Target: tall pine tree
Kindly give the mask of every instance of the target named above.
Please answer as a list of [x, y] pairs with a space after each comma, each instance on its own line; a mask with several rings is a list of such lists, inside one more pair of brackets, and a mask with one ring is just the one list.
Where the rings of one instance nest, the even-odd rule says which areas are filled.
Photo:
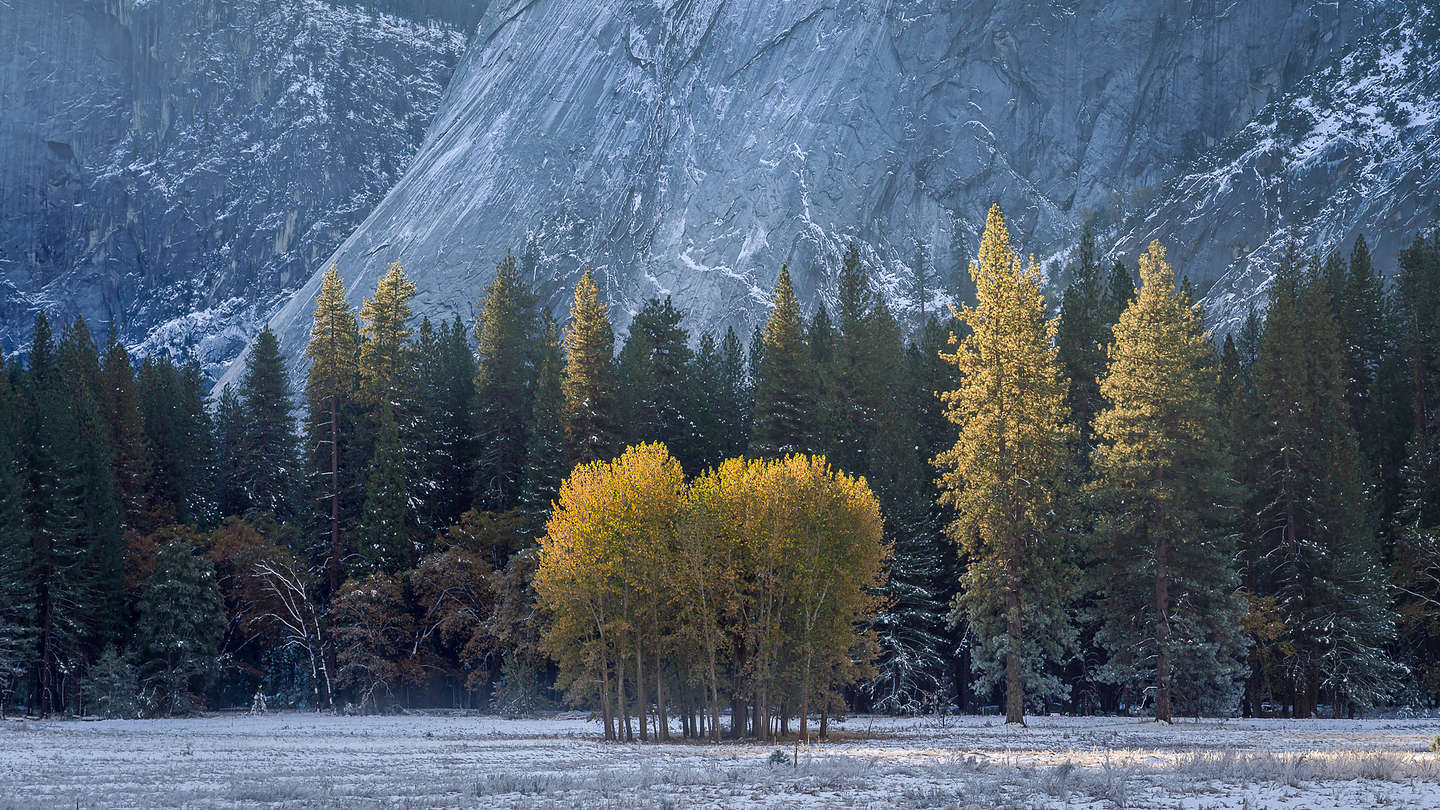
[[[1176, 290], [1173, 272], [1158, 241], [1140, 259], [1141, 291], [1114, 328], [1107, 373], [1098, 389], [1106, 405], [1095, 421], [1094, 490], [1100, 505], [1091, 573], [1100, 596], [1097, 607], [1103, 623], [1098, 638], [1110, 655], [1107, 667], [1112, 680], [1153, 692], [1156, 721], [1170, 722], [1177, 698], [1187, 701], [1198, 715], [1207, 696], [1222, 701], [1234, 693], [1243, 646], [1239, 630], [1244, 608], [1234, 564], [1234, 539], [1229, 526], [1233, 510], [1221, 417], [1216, 403], [1214, 356], [1198, 310], [1185, 292]], [[1203, 708], [1230, 709], [1224, 702]]]
[[352, 441], [355, 428], [354, 410], [358, 389], [359, 330], [355, 314], [347, 301], [343, 281], [333, 264], [323, 277], [314, 312], [310, 337], [306, 347], [306, 358], [310, 363], [305, 392], [308, 419], [309, 459], [310, 472], [317, 484], [314, 489], [319, 496], [325, 537], [322, 555], [329, 594], [337, 593], [345, 578], [344, 565], [346, 546], [342, 532], [342, 495], [356, 474], [342, 467], [342, 461], [354, 457], [342, 451], [343, 444]]
[[290, 388], [277, 338], [267, 325], [258, 336], [247, 359], [238, 394], [242, 425], [232, 460], [236, 467], [239, 502], [231, 508], [253, 509], [271, 513], [281, 520], [292, 520], [300, 514], [296, 506], [296, 488], [300, 467]]
[[1343, 704], [1372, 705], [1388, 696], [1394, 672], [1385, 649], [1394, 632], [1364, 480], [1365, 468], [1349, 417], [1343, 373], [1343, 353], [1324, 277], [1317, 270], [1306, 272], [1297, 247], [1291, 246], [1271, 286], [1270, 304], [1253, 375], [1262, 430], [1255, 440], [1261, 464], [1255, 484], [1257, 525], [1250, 539], [1258, 586], [1277, 601], [1286, 639], [1293, 650], [1284, 671], [1285, 702], [1300, 716], [1311, 716], [1323, 698], [1339, 713]]
[[970, 265], [979, 303], [958, 313], [972, 331], [946, 359], [960, 370], [960, 388], [943, 394], [947, 416], [960, 429], [956, 443], [935, 460], [941, 468], [942, 503], [954, 508], [957, 517], [948, 529], [966, 561], [959, 604], [978, 643], [973, 664], [983, 683], [1005, 682], [1007, 723], [1023, 723], [1027, 693], [1033, 703], [1064, 694], [1065, 686], [1046, 674], [1045, 665], [1064, 657], [1074, 646], [1074, 632], [1065, 610], [1075, 577], [1070, 546], [1057, 528], [1070, 432], [1065, 405], [1066, 386], [1054, 349], [1056, 324], [1045, 317], [1042, 272], [1032, 261], [1027, 269], [1011, 247], [1003, 215], [997, 205], [989, 210], [978, 262]]
[[806, 338], [806, 328], [794, 291], [788, 267], [782, 266], [772, 298], [772, 310], [761, 334], [757, 362], [754, 366], [753, 432], [750, 445], [751, 452], [759, 457], [780, 458], [792, 453], [816, 450], [817, 406], [812, 354]]
[[479, 456], [475, 482], [476, 506], [484, 510], [500, 511], [514, 507], [520, 496], [531, 422], [528, 408], [533, 392], [536, 332], [539, 319], [537, 299], [516, 268], [514, 258], [507, 254], [497, 268], [475, 327], [477, 370], [475, 380], [475, 432], [478, 442]]
[[570, 311], [570, 323], [565, 336], [566, 365], [562, 383], [567, 463], [571, 466], [592, 461], [612, 459], [623, 447], [622, 427], [619, 423], [613, 330], [608, 318], [606, 305], [600, 301], [598, 288], [587, 267], [577, 287]]

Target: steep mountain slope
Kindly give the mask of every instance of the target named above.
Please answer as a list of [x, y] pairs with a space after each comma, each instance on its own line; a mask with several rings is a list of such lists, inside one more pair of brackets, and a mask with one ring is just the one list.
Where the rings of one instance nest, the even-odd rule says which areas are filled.
[[143, 352], [197, 350], [216, 371], [238, 353], [262, 319], [334, 249], [400, 176], [422, 139], [481, 6], [446, 0], [378, 0], [366, 4], [324, 0], [0, 0], [0, 243], [0, 351], [23, 348], [38, 310], [67, 320], [81, 313], [97, 331], [112, 325]]
[[1118, 247], [1133, 252], [1155, 237], [1168, 244], [1181, 266], [1198, 270], [1197, 280], [1215, 280], [1206, 298], [1212, 319], [1224, 328], [1242, 321], [1252, 302], [1261, 307], [1274, 259], [1291, 237], [1307, 247], [1348, 249], [1356, 234], [1363, 233], [1384, 267], [1418, 233], [1440, 224], [1440, 7], [1421, 3], [1387, 27], [1359, 41], [1343, 55], [1267, 105], [1247, 126], [1160, 188], [1137, 195], [1142, 201], [1119, 231]]
[[[781, 262], [790, 262], [802, 297], [823, 294], [846, 241], [857, 238], [907, 312], [963, 266], [988, 203], [1000, 201], [1033, 248], [1046, 250], [1131, 189], [1155, 186], [1243, 126], [1270, 97], [1295, 85], [1384, 15], [1387, 4], [1311, 0], [1009, 3], [918, 0], [686, 0], [662, 4], [645, 1], [526, 0], [496, 3], [488, 12], [413, 167], [333, 256], [357, 302], [387, 263], [400, 259], [420, 287], [416, 312], [438, 315], [471, 310], [505, 250], [538, 252], [537, 286], [558, 307], [584, 264], [594, 265], [624, 319], [647, 295], [672, 294], [695, 314], [691, 327], [745, 326], [759, 317]], [[319, 275], [315, 276], [273, 320], [291, 357], [301, 349]], [[926, 266], [926, 284], [915, 284], [915, 265]]]

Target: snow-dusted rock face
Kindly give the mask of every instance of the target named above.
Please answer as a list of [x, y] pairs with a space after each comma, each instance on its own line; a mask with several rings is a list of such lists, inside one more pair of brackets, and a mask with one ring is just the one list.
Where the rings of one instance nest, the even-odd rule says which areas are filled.
[[1416, 234], [1440, 225], [1440, 6], [1427, 2], [1388, 21], [1269, 104], [1244, 127], [1151, 194], [1146, 205], [1137, 207], [1118, 231], [1118, 246], [1132, 252], [1156, 237], [1171, 247], [1171, 256], [1203, 281], [1213, 280], [1206, 301], [1211, 319], [1221, 328], [1233, 328], [1244, 319], [1252, 302], [1261, 310], [1275, 259], [1291, 237], [1307, 248], [1348, 250], [1356, 235], [1363, 233], [1385, 271]]
[[[1310, 0], [1008, 3], [940, 0], [614, 0], [515, 0], [493, 3], [451, 85], [425, 145], [408, 173], [333, 256], [357, 303], [390, 261], [400, 260], [418, 284], [417, 312], [433, 316], [472, 311], [505, 250], [538, 249], [537, 285], [549, 303], [560, 308], [584, 264], [595, 267], [623, 322], [646, 296], [669, 294], [693, 313], [691, 328], [746, 327], [760, 317], [781, 262], [789, 262], [803, 298], [824, 294], [846, 241], [858, 239], [905, 312], [916, 310], [915, 257], [926, 255], [928, 298], [974, 249], [987, 205], [999, 201], [1019, 227], [1023, 243], [1042, 253], [1071, 238], [1079, 224], [1118, 208], [1134, 189], [1157, 186], [1244, 126], [1271, 97], [1286, 92], [1384, 16], [1384, 4]], [[318, 284], [317, 274], [273, 320], [291, 357], [300, 353]]]
[[80, 313], [100, 332], [110, 323], [143, 353], [181, 351], [193, 345], [216, 372], [242, 349], [261, 321], [333, 251], [401, 175], [419, 146], [483, 4], [426, 0], [0, 0], [0, 351], [23, 349], [38, 310], [66, 320]]

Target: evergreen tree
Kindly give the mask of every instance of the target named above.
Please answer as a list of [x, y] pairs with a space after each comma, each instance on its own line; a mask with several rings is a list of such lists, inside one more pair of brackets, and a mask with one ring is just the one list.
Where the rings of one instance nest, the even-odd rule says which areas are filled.
[[216, 404], [216, 428], [218, 471], [216, 478], [216, 500], [219, 514], [226, 517], [242, 515], [249, 507], [249, 500], [244, 479], [244, 471], [240, 463], [245, 449], [245, 437], [247, 426], [245, 410], [233, 387], [228, 385], [221, 391]]
[[1099, 389], [1099, 380], [1105, 374], [1106, 348], [1111, 339], [1110, 329], [1114, 323], [1109, 317], [1114, 306], [1112, 283], [1114, 271], [1107, 277], [1103, 272], [1091, 230], [1087, 226], [1082, 234], [1075, 266], [1061, 304], [1058, 337], [1058, 357], [1069, 383], [1067, 402], [1077, 429], [1080, 447], [1077, 456], [1084, 469], [1094, 444], [1093, 425], [1095, 417], [1104, 406]]
[[119, 568], [119, 510], [109, 473], [108, 445], [91, 384], [99, 372], [88, 333], [81, 321], [67, 331], [62, 347], [57, 349], [46, 317], [38, 317], [30, 349], [28, 374], [23, 376], [23, 444], [26, 502], [25, 525], [31, 541], [29, 588], [34, 604], [34, 703], [42, 716], [65, 708], [62, 674], [82, 668], [87, 644], [104, 642], [96, 619], [118, 618], [120, 605], [114, 603], [121, 576]]
[[225, 628], [224, 604], [211, 563], [177, 540], [162, 548], [156, 556], [154, 571], [138, 604], [134, 646], [143, 679], [152, 692], [155, 712], [164, 717], [187, 713], [193, 708], [192, 696], [206, 681], [218, 674], [221, 636]]
[[148, 358], [142, 365], [138, 377], [139, 397], [148, 456], [151, 489], [150, 500], [157, 514], [169, 516], [175, 523], [212, 524], [216, 516], [215, 492], [216, 453], [214, 429], [207, 403], [207, 382], [198, 364], [192, 360], [179, 369], [167, 357]]
[[342, 531], [342, 494], [356, 473], [342, 467], [342, 461], [354, 457], [342, 451], [342, 444], [352, 440], [355, 429], [353, 414], [358, 388], [359, 329], [355, 315], [346, 299], [344, 285], [336, 267], [332, 265], [323, 277], [305, 355], [310, 364], [305, 393], [308, 419], [309, 465], [321, 498], [325, 537], [323, 557], [329, 594], [337, 593], [344, 579], [345, 540]]
[[99, 357], [93, 338], [83, 319], [78, 319], [64, 332], [56, 350], [56, 369], [61, 387], [53, 404], [61, 410], [61, 419], [51, 423], [60, 429], [54, 440], [61, 471], [69, 477], [68, 487], [74, 494], [75, 515], [79, 517], [80, 541], [83, 548], [79, 575], [87, 598], [78, 606], [83, 625], [84, 655], [94, 657], [124, 629], [124, 564], [123, 515], [114, 475], [114, 460], [110, 450], [109, 431], [103, 414]]
[[1066, 387], [1053, 346], [1057, 324], [1046, 320], [1041, 271], [1032, 261], [1027, 270], [1011, 247], [1000, 208], [990, 208], [978, 260], [971, 268], [979, 303], [959, 313], [972, 331], [946, 359], [960, 369], [960, 387], [943, 395], [948, 419], [960, 428], [957, 442], [935, 460], [942, 469], [942, 503], [954, 508], [957, 517], [948, 530], [967, 562], [959, 604], [978, 643], [973, 664], [983, 684], [1005, 679], [1007, 723], [1023, 723], [1026, 693], [1034, 702], [1065, 693], [1065, 686], [1043, 672], [1046, 661], [1058, 661], [1074, 647], [1074, 633], [1065, 610], [1074, 577], [1071, 550], [1057, 528], [1070, 434], [1064, 400]]
[[1254, 373], [1258, 411], [1264, 430], [1255, 438], [1262, 465], [1256, 485], [1258, 523], [1251, 558], [1257, 561], [1257, 584], [1277, 601], [1286, 641], [1295, 650], [1286, 665], [1287, 699], [1299, 716], [1310, 716], [1324, 696], [1338, 713], [1343, 702], [1366, 707], [1387, 697], [1394, 673], [1384, 648], [1393, 636], [1393, 622], [1376, 553], [1376, 537], [1365, 492], [1364, 469], [1345, 399], [1342, 352], [1323, 275], [1303, 271], [1297, 249], [1292, 246], [1272, 283], [1270, 303]]
[[667, 299], [650, 298], [632, 320], [629, 336], [619, 355], [623, 419], [627, 434], [627, 445], [658, 441], [665, 444], [686, 470], [697, 471], [700, 463], [695, 424], [692, 418], [695, 397], [692, 389], [691, 366], [693, 353], [689, 346], [689, 334], [682, 324], [684, 314]]
[[721, 432], [721, 457], [731, 458], [741, 455], [749, 443], [752, 430], [753, 392], [752, 382], [747, 373], [744, 350], [733, 328], [728, 328], [721, 342], [720, 398], [714, 406], [719, 416]]
[[26, 527], [20, 427], [23, 417], [20, 400], [11, 381], [11, 372], [0, 357], [0, 718], [16, 692], [20, 689], [27, 668], [34, 656], [34, 606], [29, 578], [32, 569], [30, 538]]
[[389, 404], [382, 404], [379, 413], [374, 454], [367, 472], [360, 531], [361, 545], [359, 552], [362, 575], [376, 572], [395, 573], [408, 569], [414, 562], [415, 551], [412, 539], [408, 511], [408, 493], [398, 426]]
[[805, 335], [805, 326], [787, 267], [782, 266], [772, 298], [773, 307], [762, 334], [758, 362], [753, 366], [755, 384], [753, 430], [750, 448], [753, 455], [769, 458], [781, 458], [792, 453], [808, 452], [815, 447], [817, 427], [813, 357]]
[[898, 329], [885, 329], [893, 323], [880, 315], [881, 302], [872, 285], [868, 269], [860, 259], [857, 247], [852, 243], [844, 256], [838, 286], [837, 304], [838, 336], [835, 344], [833, 367], [827, 376], [830, 407], [821, 409], [832, 414], [833, 433], [828, 449], [831, 459], [842, 469], [855, 475], [869, 475], [879, 470], [871, 458], [876, 440], [884, 437], [876, 434], [880, 412], [892, 390], [892, 376], [899, 368], [900, 343]]
[[547, 312], [540, 331], [535, 385], [530, 418], [532, 426], [527, 447], [521, 502], [521, 507], [539, 526], [547, 515], [565, 474], [564, 396], [563, 381], [565, 362], [557, 325]]
[[570, 312], [570, 324], [565, 336], [566, 364], [563, 380], [565, 433], [568, 465], [572, 465], [611, 458], [622, 449], [623, 439], [619, 422], [613, 334], [606, 307], [599, 299], [599, 290], [587, 268], [576, 289]]
[[816, 450], [825, 452], [831, 460], [837, 459], [835, 453], [841, 441], [842, 416], [839, 393], [840, 383], [835, 379], [837, 334], [822, 300], [818, 305], [805, 334], [810, 350], [812, 363], [811, 372], [815, 405], [812, 417], [814, 435], [813, 446]]
[[147, 533], [162, 525], [175, 522], [176, 516], [171, 510], [157, 511], [157, 504], [151, 503], [152, 485], [150, 478], [149, 457], [135, 371], [126, 349], [112, 328], [102, 362], [99, 388], [104, 419], [108, 426], [110, 449], [117, 491], [122, 507], [123, 520], [126, 527], [142, 534]]
[[[1221, 420], [1216, 401], [1214, 355], [1197, 308], [1186, 293], [1175, 289], [1174, 274], [1158, 241], [1140, 259], [1142, 286], [1138, 297], [1120, 316], [1109, 351], [1109, 368], [1099, 388], [1107, 406], [1096, 419], [1095, 492], [1102, 507], [1096, 533], [1094, 576], [1102, 625], [1098, 638], [1110, 655], [1107, 668], [1113, 681], [1153, 688], [1156, 720], [1170, 723], [1176, 698], [1189, 698], [1197, 715], [1206, 696], [1224, 701], [1238, 681], [1236, 659], [1243, 651], [1239, 629], [1244, 606], [1237, 594], [1239, 585], [1228, 518], [1232, 502]], [[1230, 708], [1222, 703], [1204, 708]]]
[[426, 318], [422, 323], [417, 343], [416, 360], [417, 418], [411, 426], [412, 435], [406, 440], [407, 450], [416, 458], [409, 466], [413, 498], [416, 502], [416, 517], [421, 537], [431, 537], [457, 522], [461, 515], [473, 505], [472, 491], [475, 455], [474, 429], [475, 361], [466, 337], [466, 331], [458, 316], [451, 321], [434, 328]]
[[291, 520], [299, 514], [295, 506], [295, 486], [300, 468], [297, 451], [297, 438], [291, 411], [292, 402], [290, 389], [277, 339], [267, 326], [259, 334], [247, 359], [238, 394], [243, 422], [243, 429], [236, 446], [233, 461], [237, 468], [240, 501], [231, 507], [242, 506], [241, 512], [254, 509], [272, 513], [281, 520]]
[[513, 508], [520, 494], [531, 425], [529, 415], [535, 372], [535, 342], [539, 314], [537, 299], [517, 270], [514, 259], [508, 254], [498, 266], [475, 327], [478, 365], [475, 381], [475, 433], [478, 440], [479, 456], [475, 482], [476, 504], [480, 509], [498, 511]]
[[374, 419], [381, 405], [388, 404], [394, 409], [402, 411], [409, 399], [404, 387], [409, 361], [410, 330], [407, 325], [411, 314], [409, 302], [417, 290], [397, 261], [392, 264], [378, 282], [374, 295], [364, 301], [359, 313], [361, 342], [359, 349], [358, 371], [360, 400], [369, 410]]
[[1099, 322], [1110, 326], [1117, 322], [1120, 315], [1136, 296], [1136, 287], [1129, 271], [1121, 260], [1117, 259], [1110, 272], [1105, 292], [1099, 311]]
[[724, 389], [722, 378], [722, 360], [719, 347], [712, 332], [706, 331], [701, 334], [689, 368], [687, 372], [693, 381], [692, 400], [688, 409], [694, 423], [696, 456], [699, 470], [709, 469], [724, 460], [722, 417], [720, 410]]
[[1401, 255], [1396, 287], [1396, 334], [1390, 359], [1380, 371], [1380, 399], [1388, 406], [1381, 411], [1380, 440], [1382, 456], [1395, 465], [1395, 459], [1404, 458], [1395, 477], [1394, 557], [1390, 577], [1400, 596], [1398, 604], [1402, 650], [1417, 670], [1419, 691], [1431, 702], [1440, 691], [1440, 599], [1440, 345], [1440, 325], [1435, 324], [1440, 315], [1440, 231], [1427, 239], [1418, 237]]
[[1364, 454], [1371, 462], [1373, 470], [1380, 461], [1380, 437], [1374, 430], [1382, 422], [1374, 399], [1376, 378], [1381, 362], [1386, 337], [1383, 282], [1373, 266], [1366, 241], [1362, 235], [1356, 238], [1347, 263], [1333, 253], [1327, 264], [1332, 305], [1343, 350], [1342, 369], [1349, 412]]

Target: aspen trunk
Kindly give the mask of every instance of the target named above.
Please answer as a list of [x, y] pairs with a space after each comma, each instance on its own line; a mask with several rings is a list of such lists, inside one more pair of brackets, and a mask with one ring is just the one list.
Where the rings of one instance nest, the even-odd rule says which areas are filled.
[[637, 717], [639, 721], [639, 737], [641, 741], [648, 741], [649, 737], [647, 729], [649, 710], [645, 686], [644, 671], [644, 661], [641, 642], [641, 634], [637, 624], [634, 637], [636, 685], [636, 703]]

